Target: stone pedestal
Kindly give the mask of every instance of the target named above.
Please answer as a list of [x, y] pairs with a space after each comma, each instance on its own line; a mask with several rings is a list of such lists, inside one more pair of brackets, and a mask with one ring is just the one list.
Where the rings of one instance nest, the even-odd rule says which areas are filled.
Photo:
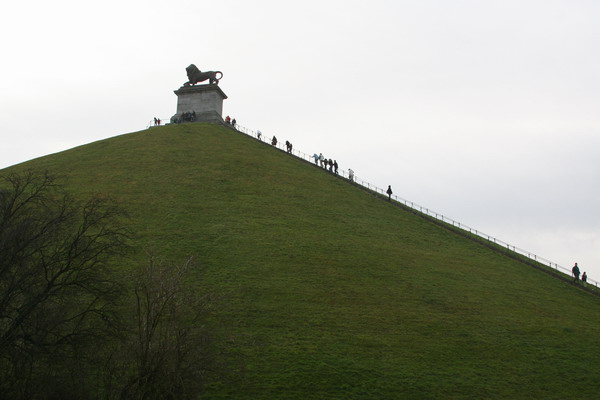
[[223, 123], [222, 110], [223, 100], [228, 98], [224, 92], [215, 84], [184, 86], [174, 91], [178, 98], [176, 114], [172, 117], [171, 122], [193, 122], [184, 120], [184, 113], [195, 113], [195, 122], [200, 122]]

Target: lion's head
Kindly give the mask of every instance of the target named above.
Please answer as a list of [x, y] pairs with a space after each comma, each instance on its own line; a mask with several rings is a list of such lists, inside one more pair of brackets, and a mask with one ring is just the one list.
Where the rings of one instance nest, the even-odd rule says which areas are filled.
[[194, 82], [197, 80], [198, 76], [201, 72], [194, 64], [190, 64], [186, 69], [187, 75], [189, 82]]

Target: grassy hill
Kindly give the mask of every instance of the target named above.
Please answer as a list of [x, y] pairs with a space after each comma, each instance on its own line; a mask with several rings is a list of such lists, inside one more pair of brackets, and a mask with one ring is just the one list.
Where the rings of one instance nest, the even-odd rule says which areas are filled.
[[212, 380], [207, 387], [206, 399], [463, 399], [496, 398], [593, 399], [600, 393], [600, 299], [379, 199], [324, 171], [227, 128], [205, 124], [187, 124], [157, 128], [111, 138], [15, 166], [11, 169], [48, 169], [63, 176], [69, 190], [81, 196], [99, 192], [110, 194], [129, 210], [137, 250], [131, 261], [144, 260], [145, 249], [176, 260], [194, 255], [202, 267], [198, 287], [217, 294], [216, 314], [212, 322], [223, 362], [235, 372]]

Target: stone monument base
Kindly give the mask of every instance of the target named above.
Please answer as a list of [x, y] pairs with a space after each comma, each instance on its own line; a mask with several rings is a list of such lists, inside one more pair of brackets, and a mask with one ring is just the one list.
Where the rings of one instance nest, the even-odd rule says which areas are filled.
[[190, 122], [199, 122], [224, 123], [222, 115], [222, 108], [223, 100], [228, 98], [217, 84], [208, 84], [206, 85], [197, 85], [183, 86], [173, 92], [178, 96], [177, 110], [176, 114], [171, 118], [171, 123]]

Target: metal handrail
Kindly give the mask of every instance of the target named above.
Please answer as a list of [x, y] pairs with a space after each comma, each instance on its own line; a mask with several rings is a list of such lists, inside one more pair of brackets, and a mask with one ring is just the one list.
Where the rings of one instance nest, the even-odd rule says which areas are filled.
[[[411, 201], [402, 198], [393, 194], [390, 198], [420, 213], [445, 223], [486, 240], [506, 249], [571, 277], [571, 270], [529, 251], [510, 244], [506, 242], [455, 220]], [[388, 194], [382, 189], [374, 185], [359, 178], [354, 174], [351, 180], [347, 172], [343, 170], [337, 174], [355, 183], [384, 196]], [[233, 128], [237, 131], [270, 144], [272, 139], [261, 133], [261, 139], [258, 138], [258, 132], [236, 124]], [[314, 163], [313, 157], [301, 151], [293, 149], [290, 154], [302, 159], [307, 162]], [[598, 288], [599, 282], [588, 277], [588, 283]], [[276, 147], [283, 151], [288, 151], [282, 146], [285, 144], [278, 140]]]

